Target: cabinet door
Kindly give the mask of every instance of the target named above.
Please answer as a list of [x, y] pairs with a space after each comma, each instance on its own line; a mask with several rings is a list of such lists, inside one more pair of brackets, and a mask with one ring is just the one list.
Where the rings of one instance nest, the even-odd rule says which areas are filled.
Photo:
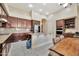
[[22, 19], [21, 21], [21, 25], [23, 28], [27, 28], [26, 24], [26, 20]]
[[1, 6], [0, 8], [0, 16], [1, 14]]
[[64, 27], [64, 20], [57, 20], [56, 24], [58, 28], [59, 27]]
[[22, 20], [18, 19], [18, 27], [22, 27]]
[[26, 26], [26, 20], [24, 20], [24, 28], [28, 28]]
[[26, 23], [27, 28], [30, 29], [31, 29], [31, 20], [27, 20]]
[[11, 19], [10, 23], [11, 21], [11, 27], [17, 27], [17, 18], [11, 18], [10, 21]]
[[24, 20], [21, 20], [21, 26], [24, 27]]
[[6, 23], [6, 27], [9, 28], [11, 27], [11, 24], [10, 23]]

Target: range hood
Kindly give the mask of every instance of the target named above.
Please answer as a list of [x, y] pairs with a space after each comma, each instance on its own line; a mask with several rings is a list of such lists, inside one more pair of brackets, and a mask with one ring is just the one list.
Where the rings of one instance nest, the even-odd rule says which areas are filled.
[[0, 18], [0, 22], [7, 22], [7, 20], [3, 18]]

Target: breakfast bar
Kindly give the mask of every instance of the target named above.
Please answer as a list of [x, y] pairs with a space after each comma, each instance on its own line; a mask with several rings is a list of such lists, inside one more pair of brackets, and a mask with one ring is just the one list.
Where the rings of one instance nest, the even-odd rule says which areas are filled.
[[8, 34], [0, 34], [0, 56], [4, 55], [8, 55], [9, 49], [10, 51], [11, 43], [16, 42], [20, 41], [19, 40], [23, 41], [28, 39], [26, 38], [31, 39], [31, 34], [29, 33], [10, 33]]

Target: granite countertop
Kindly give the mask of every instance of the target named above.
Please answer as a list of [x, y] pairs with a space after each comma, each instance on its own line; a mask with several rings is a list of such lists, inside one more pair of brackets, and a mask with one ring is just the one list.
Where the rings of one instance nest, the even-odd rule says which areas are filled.
[[0, 44], [4, 43], [11, 34], [11, 33], [7, 34], [0, 34]]
[[[0, 44], [4, 43], [8, 38], [8, 37], [12, 36], [10, 35], [14, 33], [6, 33], [2, 34], [1, 32], [0, 37]], [[34, 33], [28, 33], [32, 35]], [[20, 33], [18, 32], [13, 32], [16, 33]], [[24, 32], [19, 32], [22, 33]], [[25, 33], [26, 33], [26, 32], [25, 31]]]
[[7, 28], [0, 28], [0, 44], [5, 42], [11, 34], [16, 33], [25, 33], [32, 34], [32, 32], [28, 31], [25, 30], [27, 29], [21, 29], [11, 28], [13, 29]]

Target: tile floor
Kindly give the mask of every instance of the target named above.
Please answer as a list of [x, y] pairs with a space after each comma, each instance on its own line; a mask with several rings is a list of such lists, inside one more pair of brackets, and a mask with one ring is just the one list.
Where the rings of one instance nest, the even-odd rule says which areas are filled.
[[[20, 42], [13, 43], [11, 44], [11, 48], [9, 52], [8, 56], [47, 56], [49, 51], [49, 49], [48, 51], [49, 47], [53, 46], [52, 45], [52, 43], [51, 42], [47, 44], [44, 44], [40, 46], [34, 48], [28, 49], [26, 47], [26, 41], [18, 41]], [[45, 43], [47, 39], [48, 42], [48, 38], [45, 38], [50, 36], [47, 36], [43, 35], [45, 34], [41, 35], [40, 33], [39, 37], [37, 37], [38, 42], [39, 44], [44, 43]], [[42, 41], [39, 43], [39, 40], [43, 40]], [[45, 42], [44, 41], [45, 39]], [[36, 40], [36, 42], [37, 42], [37, 41]]]

